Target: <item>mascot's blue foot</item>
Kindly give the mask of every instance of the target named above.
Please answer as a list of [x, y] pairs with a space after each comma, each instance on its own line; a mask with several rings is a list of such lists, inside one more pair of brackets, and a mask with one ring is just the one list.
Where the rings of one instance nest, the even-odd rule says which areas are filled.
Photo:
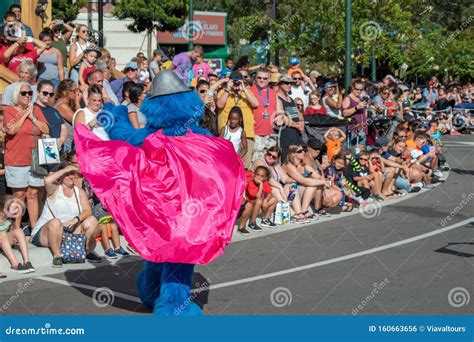
[[136, 281], [140, 298], [144, 306], [149, 308], [153, 308], [156, 301], [160, 294], [161, 283], [163, 267], [164, 263], [156, 263], [145, 261], [144, 267], [138, 276]]
[[154, 311], [156, 315], [165, 316], [181, 315], [188, 316], [202, 315], [202, 311], [196, 303], [192, 302], [193, 298], [190, 293], [193, 273], [194, 271], [194, 265], [177, 263], [164, 263], [163, 266], [160, 294], [159, 298], [157, 298], [154, 304]]

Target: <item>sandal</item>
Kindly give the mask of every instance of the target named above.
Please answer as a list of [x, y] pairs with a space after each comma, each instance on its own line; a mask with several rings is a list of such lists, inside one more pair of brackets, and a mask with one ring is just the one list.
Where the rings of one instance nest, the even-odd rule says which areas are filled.
[[7, 278], [7, 274], [6, 276], [5, 274], [0, 272], [0, 279], [4, 279]]
[[306, 221], [303, 214], [301, 213], [297, 213], [294, 215], [293, 216], [292, 220], [291, 218], [292, 223], [297, 223], [302, 224], [300, 223], [305, 223]]
[[353, 209], [353, 205], [349, 203], [344, 204], [341, 208], [343, 213], [344, 212], [351, 212]]
[[310, 221], [308, 222], [314, 221], [319, 219], [320, 218], [316, 215], [308, 213], [310, 212], [308, 211], [306, 211], [302, 213], [307, 221], [308, 220]]

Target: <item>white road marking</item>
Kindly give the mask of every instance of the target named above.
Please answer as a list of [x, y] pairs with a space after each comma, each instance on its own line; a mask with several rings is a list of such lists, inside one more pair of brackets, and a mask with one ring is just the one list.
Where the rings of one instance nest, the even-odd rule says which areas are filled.
[[[470, 218], [449, 226], [416, 236], [403, 240], [377, 247], [362, 251], [335, 258], [313, 263], [276, 272], [269, 273], [257, 276], [212, 285], [206, 288], [201, 287], [191, 291], [192, 293], [201, 292], [207, 290], [213, 290], [242, 284], [266, 279], [302, 271], [327, 265], [355, 258], [369, 254], [374, 253], [393, 248], [413, 242], [433, 236], [458, 228], [462, 227], [474, 221], [474, 217]], [[70, 286], [87, 289], [93, 291], [98, 287], [66, 281], [45, 276], [36, 278], [45, 281], [55, 283], [61, 285]], [[136, 297], [126, 294], [120, 292], [114, 291], [116, 297], [140, 303], [140, 299]]]
[[305, 270], [335, 263], [355, 258], [369, 254], [389, 249], [403, 245], [426, 238], [454, 229], [461, 227], [469, 223], [474, 222], [474, 217], [470, 218], [447, 227], [439, 229], [403, 240], [374, 248], [323, 261], [313, 263], [280, 271], [242, 279], [223, 283], [209, 286], [209, 290], [227, 287], [270, 278], [288, 274]]

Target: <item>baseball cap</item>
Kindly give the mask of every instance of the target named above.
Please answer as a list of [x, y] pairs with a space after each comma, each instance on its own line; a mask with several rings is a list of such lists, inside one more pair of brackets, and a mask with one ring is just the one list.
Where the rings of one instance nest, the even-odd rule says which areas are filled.
[[230, 79], [233, 80], [243, 80], [242, 74], [241, 73], [237, 71], [233, 71], [230, 75]]
[[162, 57], [162, 62], [168, 61], [169, 59], [166, 55], [162, 49], [156, 49], [153, 51], [153, 55], [155, 56], [159, 56], [158, 55]]
[[285, 75], [281, 75], [278, 79], [278, 83], [295, 83], [295, 82], [292, 77], [287, 74], [283, 74]]
[[298, 57], [297, 56], [293, 56], [292, 58], [291, 56], [290, 63], [293, 66], [301, 63], [300, 62], [300, 61]]
[[138, 70], [138, 67], [136, 62], [128, 62], [125, 66], [124, 70], [131, 69]]
[[212, 70], [208, 73], [208, 77], [213, 76], [218, 77], [218, 76], [217, 72], [216, 72]]
[[376, 141], [374, 145], [375, 148], [379, 149], [383, 147], [388, 145], [389, 144], [389, 140], [387, 138], [383, 137], [379, 137]]
[[313, 148], [311, 149], [320, 150], [322, 149], [322, 145], [321, 141], [315, 138], [308, 139], [307, 146]]
[[326, 82], [324, 85], [324, 90], [331, 88], [336, 86], [337, 85], [331, 82]]

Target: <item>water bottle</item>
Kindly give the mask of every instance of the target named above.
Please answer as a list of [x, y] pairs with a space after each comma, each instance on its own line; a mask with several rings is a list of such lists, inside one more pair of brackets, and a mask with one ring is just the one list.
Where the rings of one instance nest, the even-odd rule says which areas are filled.
[[330, 182], [330, 186], [332, 186], [334, 178], [335, 171], [333, 166], [331, 166], [333, 165], [329, 166], [326, 170], [328, 181]]
[[296, 192], [298, 187], [297, 183], [292, 183], [289, 194], [287, 200], [291, 203], [294, 199], [296, 195]]

